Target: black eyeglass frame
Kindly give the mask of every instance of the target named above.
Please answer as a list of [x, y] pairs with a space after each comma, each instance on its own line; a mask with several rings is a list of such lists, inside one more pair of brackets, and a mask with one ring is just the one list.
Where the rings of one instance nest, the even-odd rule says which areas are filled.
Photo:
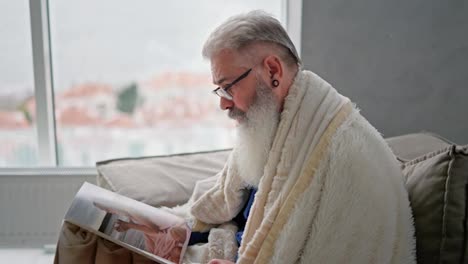
[[226, 99], [231, 100], [233, 99], [232, 95], [230, 94], [228, 90], [233, 86], [242, 80], [247, 77], [252, 70], [252, 68], [249, 69], [237, 78], [232, 82], [228, 84], [223, 88], [224, 87], [218, 87], [212, 91], [215, 94], [221, 97]]

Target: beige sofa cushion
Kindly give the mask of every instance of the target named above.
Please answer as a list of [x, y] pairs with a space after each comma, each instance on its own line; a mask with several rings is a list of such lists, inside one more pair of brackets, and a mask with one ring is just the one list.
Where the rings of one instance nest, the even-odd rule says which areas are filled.
[[119, 159], [97, 162], [97, 169], [98, 173], [97, 180], [98, 185], [102, 187], [153, 206], [166, 206], [171, 207], [186, 202], [192, 193], [196, 182], [217, 174], [223, 167], [231, 150], [215, 151], [152, 157]]

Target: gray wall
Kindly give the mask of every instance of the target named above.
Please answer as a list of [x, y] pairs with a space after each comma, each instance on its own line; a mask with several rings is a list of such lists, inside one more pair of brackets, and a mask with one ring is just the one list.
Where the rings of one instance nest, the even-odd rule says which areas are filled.
[[349, 97], [362, 109], [362, 113], [385, 137], [420, 131], [432, 131], [460, 144], [468, 144], [468, 1], [436, 0], [361, 0], [354, 1], [339, 0], [303, 0], [302, 48], [302, 56], [305, 68], [316, 72], [329, 82], [343, 94]]

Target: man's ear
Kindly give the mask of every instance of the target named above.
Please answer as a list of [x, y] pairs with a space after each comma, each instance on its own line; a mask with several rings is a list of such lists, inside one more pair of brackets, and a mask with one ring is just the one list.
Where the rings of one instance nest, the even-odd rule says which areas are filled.
[[270, 82], [271, 81], [275, 79], [281, 82], [281, 80], [283, 76], [283, 66], [280, 59], [276, 56], [274, 55], [268, 55], [264, 60], [264, 64], [265, 68], [267, 71]]

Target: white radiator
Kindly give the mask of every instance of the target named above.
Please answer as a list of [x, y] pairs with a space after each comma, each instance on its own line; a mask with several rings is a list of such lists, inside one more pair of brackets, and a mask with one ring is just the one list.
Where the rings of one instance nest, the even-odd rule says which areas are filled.
[[46, 244], [56, 244], [63, 217], [77, 191], [84, 181], [95, 183], [96, 175], [95, 170], [84, 170], [62, 169], [61, 170], [21, 171], [13, 171], [9, 173], [2, 170], [0, 177], [0, 247], [4, 248], [27, 247], [41, 247]]

